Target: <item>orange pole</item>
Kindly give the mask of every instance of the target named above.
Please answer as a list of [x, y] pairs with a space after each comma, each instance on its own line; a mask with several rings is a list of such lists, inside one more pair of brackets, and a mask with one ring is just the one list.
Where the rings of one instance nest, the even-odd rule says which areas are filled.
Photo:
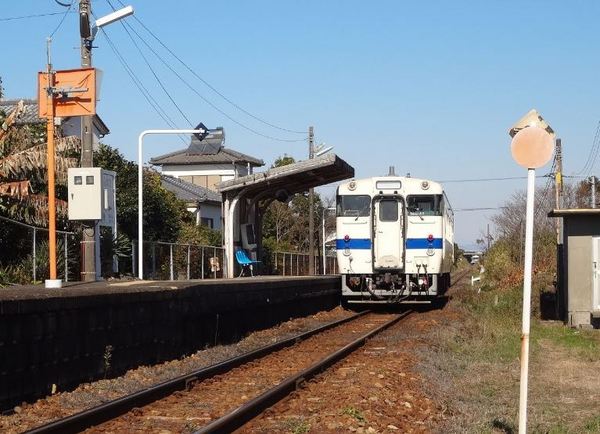
[[[47, 159], [48, 181], [48, 197], [49, 255], [50, 279], [57, 280], [56, 249], [56, 213], [55, 190], [55, 149], [54, 138], [55, 134], [54, 119], [54, 106], [53, 102], [54, 96], [53, 92], [49, 91], [47, 97], [48, 120], [47, 121]], [[51, 89], [54, 87], [54, 75], [51, 71], [50, 65], [48, 65], [48, 88]]]

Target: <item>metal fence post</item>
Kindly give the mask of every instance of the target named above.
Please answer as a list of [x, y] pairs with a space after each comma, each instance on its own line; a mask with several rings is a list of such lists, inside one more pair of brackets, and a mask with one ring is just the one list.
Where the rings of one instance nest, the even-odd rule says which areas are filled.
[[[215, 279], [217, 278], [217, 274], [216, 265], [214, 268], [214, 277]], [[213, 250], [213, 257], [216, 258], [216, 247], [214, 247]]]
[[37, 232], [36, 228], [33, 228], [33, 249], [32, 253], [33, 261], [32, 265], [33, 275], [33, 281], [35, 282], [37, 278], [36, 273], [36, 232]]
[[201, 279], [204, 279], [205, 277], [205, 257], [204, 248], [205, 247], [201, 246]]
[[68, 240], [66, 232], [64, 235], [64, 262], [65, 260], [64, 266], [65, 282], [68, 282]]
[[155, 247], [156, 245], [153, 241], [151, 244], [152, 262], [152, 279], [155, 279], [156, 266], [156, 262], [155, 258], [156, 256]]
[[190, 280], [190, 270], [191, 252], [191, 247], [189, 244], [187, 247], [187, 280]]
[[132, 270], [132, 274], [133, 276], [137, 276], [136, 264], [137, 264], [136, 258], [136, 254], [135, 241], [132, 240], [131, 247], [132, 248], [131, 252]]
[[174, 280], [174, 276], [173, 257], [173, 244], [169, 244], [170, 263], [170, 280], [172, 281]]
[[283, 276], [287, 275], [286, 274], [286, 268], [285, 270], [286, 262], [286, 258], [285, 253], [282, 253], [283, 258], [282, 259], [282, 268]]

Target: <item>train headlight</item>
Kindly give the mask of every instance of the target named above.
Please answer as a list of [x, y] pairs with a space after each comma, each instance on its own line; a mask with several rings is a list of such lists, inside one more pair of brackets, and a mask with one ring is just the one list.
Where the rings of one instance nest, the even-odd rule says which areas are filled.
[[433, 234], [429, 234], [427, 238], [428, 242], [431, 243], [433, 242], [434, 238]]
[[351, 181], [348, 185], [348, 189], [352, 191], [356, 189], [356, 183], [355, 181]]
[[425, 280], [421, 278], [419, 278], [418, 281], [418, 285], [421, 286], [425, 283]]
[[346, 234], [344, 237], [344, 240], [346, 243], [350, 241], [350, 239], [349, 235]]
[[423, 190], [427, 190], [428, 189], [430, 185], [428, 181], [422, 181], [421, 186], [421, 187]]
[[359, 277], [350, 277], [348, 281], [349, 285], [350, 286], [355, 288], [360, 286], [361, 280], [361, 278]]

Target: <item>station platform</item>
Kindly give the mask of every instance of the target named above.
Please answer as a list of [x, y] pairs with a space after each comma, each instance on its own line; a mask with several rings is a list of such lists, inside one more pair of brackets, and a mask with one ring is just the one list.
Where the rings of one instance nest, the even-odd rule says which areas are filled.
[[[243, 278], [182, 281], [122, 281], [69, 284], [60, 289], [47, 289], [40, 285], [0, 288], [0, 372], [0, 410], [49, 394], [54, 384], [60, 390], [67, 390], [87, 381], [121, 374], [127, 370], [145, 364], [153, 364], [187, 355], [207, 346], [234, 342], [250, 332], [270, 327], [290, 318], [308, 315], [337, 306], [340, 301], [340, 276], [320, 276], [298, 277], [263, 276]], [[110, 352], [110, 371], [107, 372], [106, 353]]]

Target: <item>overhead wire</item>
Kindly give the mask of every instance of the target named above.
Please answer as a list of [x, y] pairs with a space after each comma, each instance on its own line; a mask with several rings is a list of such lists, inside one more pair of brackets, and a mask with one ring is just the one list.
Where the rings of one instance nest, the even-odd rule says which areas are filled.
[[590, 153], [588, 157], [588, 164], [582, 170], [578, 175], [585, 171], [585, 177], [589, 176], [595, 165], [597, 159], [600, 152], [600, 122], [599, 120], [596, 130], [592, 146]]
[[[168, 126], [173, 129], [177, 129], [176, 124], [168, 115], [140, 80], [116, 47], [106, 32], [101, 28], [102, 33], [106, 39], [111, 49], [135, 85], [151, 107]], [[186, 146], [188, 143], [181, 135], [177, 135]]]
[[286, 139], [265, 134], [253, 128], [248, 126], [234, 118], [213, 103], [205, 97], [173, 68], [160, 54], [156, 52], [138, 32], [128, 23], [124, 24], [129, 27], [132, 31], [161, 62], [189, 89], [215, 110], [237, 125], [256, 135], [275, 141], [288, 142], [297, 142], [306, 141], [308, 138], [296, 139]]
[[65, 4], [58, 2], [61, 6], [63, 6], [67, 8], [63, 15], [58, 24], [49, 36], [52, 39], [55, 34], [61, 27], [67, 16], [71, 10], [74, 3], [74, 0], [72, 0], [70, 4]]
[[65, 13], [61, 11], [61, 12], [44, 13], [40, 14], [34, 14], [21, 16], [5, 17], [0, 18], [1, 23], [2, 22], [28, 19], [37, 18], [51, 16], [60, 15]]
[[[272, 128], [291, 133], [300, 134], [306, 134], [306, 131], [294, 130], [279, 126], [267, 121], [260, 117], [250, 112], [239, 105], [226, 96], [198, 74], [175, 53], [150, 29], [136, 16], [132, 17], [172, 56], [186, 69], [195, 77], [199, 80], [211, 90], [235, 108], [252, 118]], [[122, 6], [126, 5], [120, 0], [117, 0]]]
[[[120, 23], [123, 27], [132, 42], [143, 59], [146, 65], [163, 91], [171, 102], [175, 107], [182, 117], [186, 120], [190, 127], [194, 126], [190, 120], [183, 111], [166, 88], [162, 81], [159, 77], [139, 46], [123, 22], [124, 21], [120, 21]], [[115, 9], [110, 0], [106, 0], [112, 8]]]

